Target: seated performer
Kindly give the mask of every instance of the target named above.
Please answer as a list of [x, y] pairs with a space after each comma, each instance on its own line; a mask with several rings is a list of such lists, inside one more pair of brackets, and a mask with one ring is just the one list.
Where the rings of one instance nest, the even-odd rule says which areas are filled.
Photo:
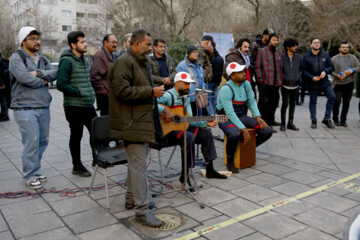
[[[242, 131], [245, 144], [251, 141], [251, 136], [246, 128], [254, 128], [256, 131], [256, 147], [267, 141], [272, 136], [273, 130], [260, 116], [259, 112], [251, 85], [246, 79], [245, 69], [246, 65], [240, 65], [235, 62], [233, 62], [227, 65], [226, 71], [230, 79], [221, 89], [218, 95], [217, 106], [217, 114], [226, 114], [229, 120], [223, 124], [219, 123], [219, 126], [227, 137], [226, 154], [227, 152], [227, 169], [233, 173], [239, 173], [239, 170], [234, 165], [234, 158], [237, 146], [241, 136], [240, 133]], [[247, 107], [249, 107], [253, 116], [251, 117], [245, 115]]]
[[[225, 179], [228, 177], [217, 172], [213, 167], [213, 160], [217, 158], [217, 155], [212, 134], [210, 130], [205, 127], [214, 127], [217, 125], [217, 121], [200, 121], [198, 122], [190, 122], [189, 127], [186, 132], [187, 144], [187, 168], [189, 169], [193, 167], [193, 162], [195, 155], [195, 144], [201, 144], [201, 150], [206, 163], [206, 178], [214, 178]], [[169, 120], [173, 119], [173, 115], [169, 109], [167, 108], [174, 109], [178, 107], [182, 107], [182, 100], [179, 96], [188, 95], [191, 83], [196, 83], [191, 78], [189, 74], [185, 72], [180, 72], [176, 74], [174, 79], [175, 87], [166, 91], [162, 97], [158, 99], [158, 103], [163, 105], [159, 105], [159, 112], [163, 113], [163, 123]], [[183, 153], [184, 137], [184, 130], [175, 130], [168, 133], [164, 132], [167, 143], [171, 145], [180, 145], [182, 150], [181, 155], [184, 162], [184, 151]], [[192, 109], [190, 103], [190, 98], [186, 98], [186, 107], [189, 117], [193, 116]], [[184, 167], [182, 163], [182, 171], [179, 181], [184, 184]], [[191, 192], [192, 190], [189, 178], [187, 179]], [[183, 128], [183, 122], [179, 126]], [[202, 117], [205, 118], [212, 118], [210, 117]]]

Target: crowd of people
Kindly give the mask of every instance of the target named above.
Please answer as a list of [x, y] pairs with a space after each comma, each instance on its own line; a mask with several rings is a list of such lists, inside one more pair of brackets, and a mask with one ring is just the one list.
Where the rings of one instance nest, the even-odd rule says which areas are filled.
[[[235, 153], [239, 140], [243, 139], [246, 145], [251, 139], [248, 128], [256, 129], [256, 147], [269, 139], [276, 130], [272, 126], [280, 126], [280, 131], [292, 130], [299, 131], [294, 121], [296, 103], [301, 104], [298, 93], [307, 86], [310, 97], [309, 108], [312, 128], [317, 128], [316, 106], [319, 93], [323, 92], [327, 99], [325, 115], [322, 121], [329, 129], [338, 126], [347, 127], [347, 116], [355, 82], [355, 76], [360, 70], [360, 64], [357, 58], [349, 53], [350, 45], [347, 41], [339, 45], [339, 54], [331, 58], [327, 52], [321, 49], [320, 38], [310, 39], [310, 50], [301, 57], [296, 51], [299, 44], [296, 38], [290, 37], [283, 40], [284, 53], [279, 50], [279, 36], [270, 29], [266, 29], [252, 44], [248, 38], [241, 38], [223, 60], [216, 48], [216, 44], [212, 36], [204, 35], [199, 45], [188, 44], [184, 59], [176, 67], [171, 56], [166, 53], [166, 41], [161, 38], [152, 39], [151, 33], [139, 28], [123, 38], [123, 50], [116, 52], [118, 41], [114, 34], [104, 35], [102, 48], [96, 53], [90, 67], [84, 55], [87, 51], [86, 35], [80, 31], [70, 32], [67, 37], [69, 48], [61, 54], [58, 71], [51, 65], [50, 61], [40, 54], [40, 32], [32, 27], [22, 27], [18, 35], [20, 46], [7, 62], [4, 58], [0, 62], [0, 92], [1, 108], [0, 121], [9, 121], [8, 108], [10, 101], [8, 92], [11, 88], [11, 108], [20, 131], [24, 148], [22, 152], [23, 177], [27, 186], [33, 189], [41, 188], [47, 177], [40, 174], [42, 155], [47, 147], [49, 139], [51, 97], [48, 84], [56, 80], [57, 89], [63, 93], [64, 113], [70, 129], [69, 147], [73, 165], [72, 173], [82, 177], [88, 177], [92, 174], [83, 164], [81, 158], [81, 142], [84, 126], [91, 132], [91, 122], [97, 115], [94, 105], [96, 99], [101, 116], [110, 115], [110, 136], [124, 142], [128, 163], [127, 191], [125, 205], [127, 209], [134, 209], [136, 219], [151, 227], [157, 227], [163, 223], [150, 212], [153, 205], [149, 200], [146, 160], [150, 145], [161, 141], [171, 145], [181, 145], [183, 162], [187, 159], [187, 170], [183, 164], [179, 182], [186, 183], [191, 192], [194, 188], [188, 173], [194, 164], [195, 144], [199, 144], [205, 161], [206, 177], [222, 179], [228, 178], [214, 169], [213, 162], [217, 157], [214, 141], [210, 128], [218, 125], [215, 114], [226, 115], [229, 120], [218, 124], [227, 137], [227, 169], [235, 174], [240, 172], [234, 165]], [[208, 116], [207, 121], [192, 121], [187, 131], [173, 130], [164, 136], [161, 130], [161, 122], [173, 121], [174, 116], [171, 110], [178, 107], [186, 108], [189, 116]], [[275, 114], [282, 93], [281, 122], [275, 121]], [[201, 93], [202, 98], [208, 94], [208, 103], [200, 105], [198, 97]], [[334, 80], [330, 83], [328, 75], [333, 75]], [[184, 152], [184, 138], [186, 138], [186, 152]], [[182, 100], [186, 96], [185, 105]]]

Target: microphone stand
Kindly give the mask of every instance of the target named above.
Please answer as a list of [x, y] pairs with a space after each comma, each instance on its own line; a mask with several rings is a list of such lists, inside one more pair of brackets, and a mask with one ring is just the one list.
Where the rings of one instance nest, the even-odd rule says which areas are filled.
[[[184, 191], [188, 193], [200, 206], [201, 209], [205, 208], [205, 205], [198, 200], [189, 189], [190, 189], [188, 183], [188, 178], [189, 176], [187, 164], [187, 134], [186, 136], [187, 128], [187, 114], [186, 101], [189, 96], [192, 96], [190, 95], [183, 95], [183, 96], [178, 97], [182, 99], [184, 119], [184, 149], [183, 147], [184, 155], [183, 153], [184, 159], [183, 163], [184, 169], [184, 181], [182, 184], [182, 188], [180, 189], [171, 190], [166, 192], [162, 192], [161, 194], [165, 194], [173, 192], [179, 192]], [[156, 195], [158, 194], [153, 194], [153, 196]]]

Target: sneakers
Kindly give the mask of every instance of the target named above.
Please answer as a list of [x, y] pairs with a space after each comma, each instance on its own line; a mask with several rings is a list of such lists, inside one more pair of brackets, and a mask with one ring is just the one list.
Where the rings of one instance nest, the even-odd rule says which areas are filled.
[[9, 116], [7, 115], [0, 115], [0, 122], [9, 121], [10, 121]]
[[317, 121], [312, 121], [311, 126], [312, 129], [316, 129], [317, 127]]
[[340, 122], [338, 121], [340, 120], [334, 120], [333, 118], [334, 125], [337, 126], [341, 126]]
[[38, 178], [36, 179], [39, 180], [41, 182], [46, 182], [47, 180], [46, 176], [40, 175], [34, 175]]
[[29, 188], [34, 189], [38, 189], [42, 188], [41, 181], [40, 183], [39, 179], [35, 179], [27, 181], [26, 180], [26, 184]]
[[343, 120], [340, 124], [342, 125], [340, 126], [347, 127], [348, 126], [346, 122], [344, 121]]
[[335, 128], [331, 120], [329, 119], [325, 119], [321, 122], [329, 128]]
[[281, 124], [280, 127], [280, 131], [286, 131], [286, 127], [285, 124]]
[[75, 166], [73, 167], [72, 174], [73, 174], [83, 177], [90, 177], [91, 175], [91, 173], [81, 164], [82, 165]]
[[273, 126], [280, 126], [282, 124], [274, 120], [272, 124], [270, 125]]

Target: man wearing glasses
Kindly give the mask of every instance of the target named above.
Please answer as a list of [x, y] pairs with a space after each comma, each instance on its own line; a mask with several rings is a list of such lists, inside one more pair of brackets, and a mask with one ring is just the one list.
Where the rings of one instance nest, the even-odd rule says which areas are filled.
[[[340, 126], [347, 127], [346, 119], [350, 104], [354, 87], [355, 79], [355, 73], [360, 72], [360, 64], [357, 58], [353, 55], [349, 54], [350, 46], [348, 42], [340, 43], [339, 51], [340, 53], [336, 55], [331, 59], [335, 70], [331, 73], [334, 78], [332, 83], [336, 97], [336, 100], [333, 109], [333, 121], [336, 126]], [[339, 122], [339, 111], [341, 100], [343, 104]]]
[[10, 58], [9, 66], [11, 81], [11, 107], [14, 111], [14, 117], [20, 131], [24, 148], [22, 153], [23, 177], [27, 186], [32, 189], [38, 189], [42, 187], [41, 182], [46, 182], [47, 178], [39, 173], [41, 166], [40, 162], [44, 151], [47, 148], [49, 136], [50, 116], [49, 106], [52, 98], [49, 92], [48, 83], [56, 79], [57, 72], [48, 59], [40, 55], [39, 51], [40, 47], [40, 38], [41, 33], [32, 27], [22, 27], [19, 32], [18, 37], [21, 45]]
[[96, 94], [97, 104], [100, 111], [100, 116], [109, 115], [108, 91], [109, 93], [107, 75], [112, 65], [116, 58], [115, 58], [114, 54], [116, 50], [117, 44], [117, 40], [115, 36], [111, 34], [107, 34], [103, 39], [103, 47], [98, 51], [96, 53], [93, 60], [93, 63], [90, 68], [91, 82]]
[[317, 99], [318, 95], [322, 92], [326, 95], [327, 99], [325, 114], [324, 118], [322, 122], [325, 125], [329, 128], [335, 128], [331, 120], [331, 114], [336, 98], [332, 87], [330, 82], [328, 78], [328, 74], [331, 74], [334, 70], [329, 54], [321, 49], [321, 44], [319, 38], [312, 38], [310, 41], [310, 50], [303, 55], [302, 63], [303, 67], [303, 75], [308, 84], [310, 99], [309, 107], [311, 120], [311, 128], [316, 129], [317, 127], [316, 109]]

